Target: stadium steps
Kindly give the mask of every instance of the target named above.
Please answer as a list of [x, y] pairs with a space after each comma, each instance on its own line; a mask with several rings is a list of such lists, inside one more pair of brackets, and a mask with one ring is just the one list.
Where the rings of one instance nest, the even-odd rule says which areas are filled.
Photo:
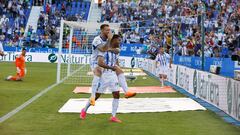
[[40, 15], [41, 9], [42, 11], [42, 6], [33, 6], [31, 10], [30, 14], [26, 27], [25, 31], [25, 35], [23, 36], [27, 36], [27, 33], [30, 25], [31, 27], [32, 25], [33, 31], [34, 32], [38, 31], [37, 30], [38, 19]]
[[87, 21], [90, 22], [96, 22], [100, 21], [101, 17], [101, 8], [99, 8], [97, 3], [94, 2], [94, 0], [91, 1], [90, 9]]

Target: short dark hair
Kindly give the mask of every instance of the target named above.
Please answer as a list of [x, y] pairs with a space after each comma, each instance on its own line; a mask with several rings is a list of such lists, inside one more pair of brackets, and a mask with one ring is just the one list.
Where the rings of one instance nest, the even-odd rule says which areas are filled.
[[100, 26], [100, 30], [102, 30], [106, 27], [110, 27], [109, 26], [108, 24], [103, 24]]
[[112, 40], [115, 39], [122, 37], [121, 36], [117, 34], [114, 34], [112, 38]]
[[26, 48], [24, 47], [23, 46], [22, 50], [26, 51]]

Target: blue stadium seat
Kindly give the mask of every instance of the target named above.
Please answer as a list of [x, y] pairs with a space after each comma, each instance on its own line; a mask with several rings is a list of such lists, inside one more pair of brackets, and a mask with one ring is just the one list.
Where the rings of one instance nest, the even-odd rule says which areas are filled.
[[87, 2], [87, 8], [90, 8], [91, 2]]
[[59, 10], [61, 10], [61, 3], [58, 3], [57, 8]]
[[77, 8], [76, 10], [76, 8], [72, 8], [71, 11], [71, 15], [75, 15], [76, 13]]
[[65, 1], [63, 3], [66, 7], [67, 2]]
[[82, 4], [82, 8], [84, 11], [85, 7], [85, 2], [83, 2]]
[[81, 6], [81, 2], [77, 2], [77, 8], [80, 8]]
[[74, 0], [72, 3], [72, 9], [74, 7], [75, 9], [76, 5], [76, 2]]
[[67, 16], [71, 14], [71, 11], [67, 10], [66, 9], [66, 14]]

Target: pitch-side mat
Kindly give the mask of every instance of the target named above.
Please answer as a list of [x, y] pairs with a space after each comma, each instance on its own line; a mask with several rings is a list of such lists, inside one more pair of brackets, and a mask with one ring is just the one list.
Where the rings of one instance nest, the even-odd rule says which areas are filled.
[[[168, 86], [163, 87], [157, 86], [147, 86], [143, 87], [129, 87], [129, 91], [139, 93], [171, 93], [176, 92], [172, 87]], [[80, 93], [91, 93], [91, 87], [77, 87], [72, 91], [77, 94]], [[110, 93], [110, 91], [106, 90], [105, 94], [106, 93]], [[123, 93], [123, 91], [120, 87], [120, 92]]]
[[[207, 110], [199, 104], [193, 100], [189, 98], [131, 98], [129, 99], [121, 98], [119, 102], [119, 107], [117, 112], [120, 113], [124, 113], [155, 112], [166, 112], [171, 111], [173, 112], [178, 111]], [[89, 99], [85, 98], [81, 98], [83, 99], [69, 99], [61, 108], [58, 112], [63, 113], [80, 113], [82, 108], [84, 107], [86, 103]], [[92, 114], [111, 113], [112, 109], [112, 98], [101, 98], [96, 101], [96, 102], [95, 106], [89, 108], [88, 113]]]

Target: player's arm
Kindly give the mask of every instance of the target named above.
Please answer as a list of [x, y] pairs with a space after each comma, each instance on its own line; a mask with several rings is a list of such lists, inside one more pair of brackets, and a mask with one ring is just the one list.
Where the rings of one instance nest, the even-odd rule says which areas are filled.
[[113, 52], [115, 54], [119, 54], [120, 52], [120, 48], [108, 48], [108, 51]]
[[108, 69], [110, 69], [114, 71], [115, 70], [114, 67], [110, 66], [109, 67], [106, 63], [105, 65], [104, 58], [103, 56], [98, 56], [98, 65], [103, 68]]
[[[107, 44], [105, 44], [100, 47], [98, 47], [98, 50], [102, 52], [104, 52], [108, 51], [110, 44], [110, 40], [109, 40], [105, 43]], [[99, 46], [100, 46], [100, 45], [99, 44]]]
[[116, 65], [120, 67], [119, 60], [119, 58], [118, 60], [117, 58]]
[[102, 45], [104, 46], [98, 47], [98, 49], [99, 51], [104, 52], [108, 51], [111, 41], [112, 37], [113, 36], [111, 32], [108, 34], [108, 38], [106, 44]]
[[101, 52], [106, 52], [107, 51], [110, 44], [110, 40], [107, 40], [106, 44], [102, 44], [102, 42], [98, 39], [94, 39], [92, 44], [93, 46], [94, 51], [96, 49], [97, 49]]

